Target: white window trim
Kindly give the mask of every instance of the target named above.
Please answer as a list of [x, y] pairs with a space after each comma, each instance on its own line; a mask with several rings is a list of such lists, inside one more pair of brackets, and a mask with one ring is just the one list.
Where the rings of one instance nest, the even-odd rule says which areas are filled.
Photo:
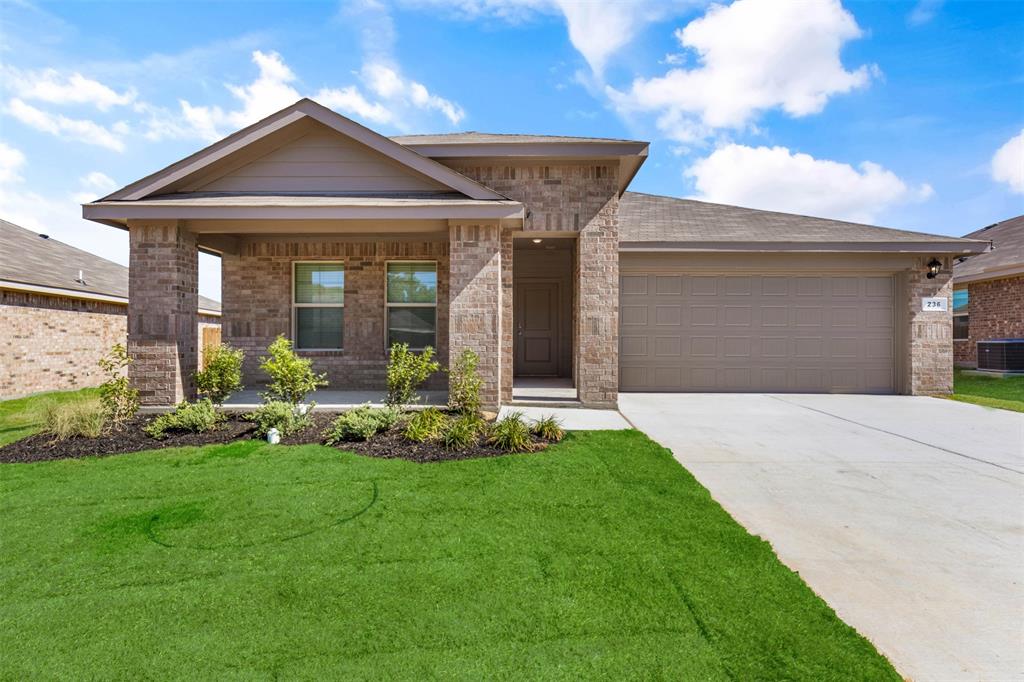
[[[402, 260], [385, 260], [384, 275], [385, 312], [383, 341], [386, 352], [390, 351], [389, 336], [389, 309], [393, 307], [398, 308], [434, 308], [434, 342], [433, 349], [437, 352], [437, 300], [439, 292], [439, 279], [435, 284], [435, 301], [431, 303], [392, 303], [388, 301], [388, 272], [390, 264], [433, 264], [436, 278], [438, 274], [438, 261], [429, 259], [406, 259]], [[414, 348], [410, 347], [410, 351], [422, 352], [425, 347]]]
[[[297, 308], [344, 308], [344, 301], [345, 297], [344, 290], [347, 286], [347, 281], [345, 277], [346, 265], [345, 261], [331, 260], [300, 260], [291, 262], [291, 339], [296, 352], [339, 352], [344, 350], [344, 321], [342, 331], [342, 345], [338, 348], [299, 348], [297, 336]], [[311, 303], [299, 303], [295, 302], [296, 295], [295, 284], [296, 266], [301, 264], [328, 265], [340, 265], [342, 270], [344, 283], [343, 292], [343, 302], [339, 304]]]

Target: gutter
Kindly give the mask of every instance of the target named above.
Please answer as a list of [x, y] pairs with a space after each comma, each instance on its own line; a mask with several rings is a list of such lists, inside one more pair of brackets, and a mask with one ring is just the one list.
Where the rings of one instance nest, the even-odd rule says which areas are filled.
[[[30, 284], [6, 280], [0, 280], [0, 289], [2, 289], [53, 296], [95, 301], [127, 306], [128, 298], [92, 292]], [[202, 308], [198, 308], [198, 314], [215, 317], [221, 317], [223, 312]]]
[[872, 241], [856, 242], [837, 242], [707, 241], [674, 242], [664, 241], [619, 241], [619, 253], [713, 253], [717, 252], [734, 253], [892, 253], [972, 255], [984, 252], [989, 243], [980, 241], [956, 239], [948, 241], [897, 242]]

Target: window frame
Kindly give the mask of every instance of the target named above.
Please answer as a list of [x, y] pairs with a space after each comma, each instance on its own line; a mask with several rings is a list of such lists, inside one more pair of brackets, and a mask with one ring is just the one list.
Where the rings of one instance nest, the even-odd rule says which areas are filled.
[[[965, 289], [954, 290], [954, 301], [956, 291], [964, 291], [967, 295], [967, 302], [964, 308], [961, 312], [955, 312], [955, 307], [952, 315], [953, 321], [953, 333], [952, 337], [953, 341], [970, 341], [970, 324], [969, 320], [970, 310], [970, 297], [969, 288], [963, 288]], [[956, 334], [957, 330], [957, 326], [956, 324], [957, 318], [966, 318], [967, 324], [967, 336], [958, 337]]]
[[[344, 311], [345, 289], [347, 289], [347, 280], [345, 276], [347, 266], [345, 260], [292, 260], [291, 265], [291, 338], [295, 352], [343, 352], [345, 345], [345, 330]], [[341, 346], [337, 348], [298, 348], [297, 312], [298, 308], [342, 308], [342, 315]], [[338, 304], [330, 303], [296, 303], [296, 270], [298, 265], [340, 265], [343, 276], [342, 303]]]
[[[383, 274], [384, 282], [384, 304], [385, 302], [383, 333], [383, 341], [385, 352], [390, 352], [391, 345], [389, 342], [390, 308], [432, 308], [434, 312], [434, 344], [432, 348], [437, 352], [438, 334], [437, 310], [440, 287], [438, 261], [434, 259], [397, 259], [385, 261]], [[388, 299], [388, 277], [389, 267], [393, 264], [430, 264], [434, 265], [435, 281], [435, 301], [431, 303], [391, 303]], [[409, 351], [422, 352], [426, 346], [414, 348], [410, 346]]]

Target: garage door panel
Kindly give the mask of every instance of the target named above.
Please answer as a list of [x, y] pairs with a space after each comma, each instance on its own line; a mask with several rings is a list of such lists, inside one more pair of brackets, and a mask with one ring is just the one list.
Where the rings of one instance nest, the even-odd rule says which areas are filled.
[[624, 391], [764, 391], [892, 393], [895, 375], [893, 294], [894, 279], [886, 276], [821, 276], [648, 274], [628, 273], [622, 279], [620, 388]]

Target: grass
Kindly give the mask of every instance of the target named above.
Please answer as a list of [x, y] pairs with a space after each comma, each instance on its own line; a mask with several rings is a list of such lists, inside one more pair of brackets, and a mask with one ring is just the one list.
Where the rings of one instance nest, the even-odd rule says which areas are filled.
[[1020, 412], [1024, 412], [1024, 376], [1010, 377], [1003, 378], [970, 374], [958, 369], [954, 372], [954, 394], [950, 397], [955, 400]]
[[14, 400], [0, 402], [0, 446], [31, 435], [42, 429], [48, 405], [59, 404], [99, 395], [98, 389], [88, 388], [77, 391], [43, 393]]
[[0, 630], [8, 634], [0, 679], [225, 678], [468, 679], [756, 679], [831, 680], [900, 678], [886, 661], [775, 557], [769, 545], [745, 532], [669, 454], [637, 431], [575, 432], [543, 453], [425, 465], [362, 457], [319, 446], [277, 447], [254, 441], [90, 459], [11, 465], [0, 467]]

